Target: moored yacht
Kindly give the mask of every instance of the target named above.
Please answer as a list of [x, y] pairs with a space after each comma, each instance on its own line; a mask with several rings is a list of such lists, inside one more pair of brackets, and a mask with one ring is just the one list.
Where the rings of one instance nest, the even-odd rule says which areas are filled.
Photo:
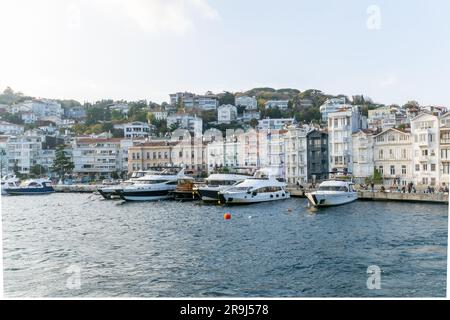
[[246, 175], [232, 174], [211, 174], [206, 180], [206, 184], [198, 187], [197, 190], [202, 200], [206, 202], [219, 202], [219, 192], [223, 191], [228, 188], [239, 182], [241, 182], [250, 177]]
[[290, 198], [290, 193], [286, 191], [286, 183], [276, 178], [276, 176], [271, 174], [264, 170], [258, 170], [252, 178], [248, 178], [236, 184], [231, 187], [219, 192], [219, 196], [222, 201], [227, 204], [246, 204], [282, 200]]
[[321, 183], [316, 191], [311, 193], [306, 193], [306, 196], [310, 204], [315, 207], [324, 207], [341, 205], [349, 203], [354, 201], [358, 199], [357, 193], [354, 189], [354, 185], [352, 181], [338, 180], [330, 180]]
[[110, 200], [114, 198], [120, 198], [119, 191], [121, 191], [124, 187], [129, 186], [135, 183], [138, 179], [150, 174], [156, 173], [156, 171], [137, 171], [132, 173], [131, 178], [121, 183], [120, 185], [110, 186], [103, 187], [98, 189], [98, 191], [105, 199]]
[[175, 190], [179, 180], [186, 176], [184, 174], [184, 169], [179, 170], [170, 168], [172, 169], [166, 169], [161, 172], [148, 175], [137, 179], [132, 185], [124, 187], [123, 189], [118, 191], [118, 193], [123, 200], [130, 201], [151, 201], [168, 199], [174, 197], [170, 192]]
[[11, 188], [17, 188], [20, 184], [20, 179], [16, 178], [16, 176], [6, 176], [2, 178], [1, 183], [1, 195], [8, 195], [7, 190]]
[[52, 182], [47, 179], [34, 179], [30, 180], [23, 181], [19, 186], [7, 189], [7, 195], [38, 195], [49, 194], [54, 192], [54, 188], [52, 186]]

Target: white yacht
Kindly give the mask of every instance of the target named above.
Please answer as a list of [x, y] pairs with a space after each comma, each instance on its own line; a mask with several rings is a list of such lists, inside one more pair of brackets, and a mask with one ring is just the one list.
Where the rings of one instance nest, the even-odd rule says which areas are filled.
[[310, 193], [306, 193], [306, 196], [312, 206], [317, 207], [324, 207], [341, 205], [349, 203], [354, 201], [358, 199], [357, 193], [354, 189], [354, 184], [350, 181], [330, 180], [324, 182], [320, 184], [318, 189], [314, 192]]
[[219, 192], [223, 191], [237, 183], [249, 178], [250, 177], [246, 175], [232, 174], [211, 174], [206, 180], [206, 184], [197, 188], [197, 192], [198, 192], [202, 200], [206, 202], [219, 202]]
[[5, 195], [9, 194], [7, 192], [8, 189], [15, 188], [19, 187], [20, 183], [20, 179], [16, 178], [16, 176], [6, 176], [2, 178], [1, 183], [1, 195]]
[[130, 201], [151, 201], [168, 199], [173, 197], [172, 191], [175, 191], [179, 179], [185, 178], [184, 169], [178, 170], [170, 169], [166, 169], [161, 172], [151, 174], [137, 179], [132, 185], [124, 187], [123, 189], [118, 191], [118, 193], [123, 200]]
[[114, 198], [120, 198], [119, 191], [121, 191], [124, 187], [132, 185], [140, 178], [144, 177], [144, 176], [152, 174], [157, 173], [156, 171], [137, 171], [132, 173], [131, 178], [121, 183], [120, 185], [106, 186], [98, 189], [98, 191], [105, 199], [110, 200]]
[[271, 174], [264, 170], [258, 170], [252, 178], [248, 178], [238, 183], [231, 187], [219, 192], [220, 199], [223, 203], [230, 204], [246, 204], [282, 200], [290, 198], [290, 193], [286, 191], [286, 183], [276, 178], [276, 176]]

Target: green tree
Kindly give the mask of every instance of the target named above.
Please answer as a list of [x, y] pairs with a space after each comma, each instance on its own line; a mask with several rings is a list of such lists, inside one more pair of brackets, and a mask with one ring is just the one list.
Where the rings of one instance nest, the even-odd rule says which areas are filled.
[[65, 150], [66, 146], [64, 145], [60, 145], [56, 147], [55, 158], [52, 167], [53, 172], [57, 173], [59, 177], [60, 178], [64, 177], [67, 174], [73, 173], [72, 172], [74, 168], [74, 164], [69, 156], [67, 156]]
[[256, 118], [252, 118], [250, 121], [250, 123], [249, 123], [252, 128], [256, 128], [258, 124], [258, 120]]
[[229, 92], [225, 92], [219, 99], [219, 105], [223, 105], [228, 104], [234, 105], [235, 101], [235, 96], [234, 94]]
[[36, 164], [30, 168], [30, 175], [32, 175], [34, 177], [39, 177], [47, 173], [47, 172], [46, 168], [39, 164]]

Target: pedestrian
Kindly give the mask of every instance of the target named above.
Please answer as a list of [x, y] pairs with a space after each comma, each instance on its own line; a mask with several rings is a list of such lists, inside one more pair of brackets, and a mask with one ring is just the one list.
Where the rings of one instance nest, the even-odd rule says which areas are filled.
[[372, 192], [374, 192], [374, 183], [372, 180], [370, 184]]

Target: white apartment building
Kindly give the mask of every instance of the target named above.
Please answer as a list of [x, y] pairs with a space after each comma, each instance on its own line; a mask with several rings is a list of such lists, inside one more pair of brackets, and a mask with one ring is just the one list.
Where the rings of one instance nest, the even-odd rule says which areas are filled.
[[329, 112], [330, 113], [334, 113], [338, 111], [343, 109], [347, 109], [351, 108], [351, 105], [347, 104], [346, 103], [346, 99], [344, 98], [331, 98], [333, 99], [329, 99], [320, 107], [320, 111], [322, 115], [322, 120], [323, 122], [327, 122]]
[[441, 185], [439, 164], [440, 165], [440, 120], [438, 116], [430, 113], [422, 113], [412, 119], [411, 120], [411, 131], [413, 138], [412, 144], [413, 148], [413, 159], [415, 183], [420, 187], [437, 186]]
[[148, 123], [140, 122], [131, 122], [133, 123], [128, 123], [123, 125], [124, 131], [124, 137], [127, 139], [146, 138], [149, 136], [151, 129], [150, 131], [150, 126]]
[[2, 177], [8, 173], [8, 148], [9, 136], [1, 136], [0, 134], [0, 177]]
[[277, 106], [280, 110], [284, 110], [288, 109], [289, 101], [290, 100], [270, 100], [265, 103], [265, 108], [268, 109], [277, 108]]
[[242, 120], [244, 122], [249, 122], [253, 119], [260, 120], [261, 116], [260, 112], [255, 110], [244, 110]]
[[413, 159], [414, 158], [412, 148], [412, 134], [396, 129], [388, 129], [374, 136], [374, 147], [373, 151], [374, 155], [374, 167], [380, 173], [383, 178], [383, 183], [386, 185], [406, 186], [409, 182], [414, 182]]
[[38, 118], [35, 113], [34, 113], [31, 111], [25, 111], [20, 114], [22, 121], [26, 124], [31, 124], [35, 123], [38, 119]]
[[441, 185], [445, 184], [448, 187], [450, 184], [450, 112], [440, 117], [440, 149], [439, 168], [441, 177], [440, 178]]
[[289, 127], [284, 137], [285, 149], [285, 177], [288, 184], [295, 184], [299, 183], [303, 185], [308, 182], [307, 162], [307, 136], [310, 128], [305, 128]]
[[61, 118], [63, 114], [63, 110], [60, 104], [56, 102], [51, 100], [41, 99], [36, 99], [34, 100], [26, 101], [18, 108], [19, 112], [24, 112], [29, 111], [33, 112], [36, 116], [38, 120], [48, 117], [53, 117], [58, 119], [62, 119]]
[[39, 159], [42, 148], [43, 136], [29, 135], [23, 135], [21, 136], [11, 136], [7, 144], [8, 172], [14, 172], [15, 166], [21, 174], [30, 174], [30, 168], [35, 165], [39, 164]]
[[164, 111], [155, 111], [151, 112], [154, 116], [156, 120], [160, 121], [162, 120], [166, 120], [168, 116], [168, 112]]
[[24, 126], [10, 123], [5, 121], [0, 120], [0, 136], [1, 134], [8, 135], [18, 135], [23, 133], [24, 131]]
[[214, 96], [202, 95], [204, 96], [196, 96], [194, 102], [194, 106], [203, 110], [215, 110], [218, 108], [219, 104], [218, 99]]
[[367, 127], [366, 119], [361, 114], [359, 106], [354, 106], [349, 109], [343, 109], [339, 111], [327, 114], [328, 124], [328, 147], [330, 159], [329, 160], [329, 169], [332, 171], [339, 171], [353, 173], [353, 157], [352, 134], [357, 132], [362, 129], [366, 129]]
[[352, 137], [353, 159], [353, 169], [352, 173], [357, 183], [365, 183], [365, 179], [374, 175], [374, 132], [367, 130], [359, 130], [357, 133], [353, 133]]
[[124, 156], [122, 156], [121, 141], [123, 139], [113, 138], [109, 139], [105, 138], [81, 138], [75, 138], [72, 143], [72, 155], [75, 168], [73, 172], [79, 175], [100, 178], [100, 177], [109, 178], [114, 171], [119, 174], [127, 167], [127, 163], [123, 163]]
[[237, 119], [237, 108], [234, 106], [229, 104], [227, 105], [223, 105], [221, 106], [217, 109], [218, 121], [219, 124], [229, 124]]
[[172, 125], [176, 125], [180, 128], [185, 129], [199, 136], [202, 134], [203, 130], [203, 123], [202, 118], [201, 118], [187, 114], [176, 114], [167, 117], [167, 126], [169, 129]]
[[219, 104], [217, 97], [211, 94], [201, 95], [197, 95], [187, 92], [182, 93], [176, 93], [170, 95], [170, 99], [171, 105], [177, 106], [181, 102], [184, 108], [198, 108], [204, 110], [216, 110]]
[[235, 105], [238, 106], [245, 107], [246, 110], [256, 110], [257, 108], [257, 101], [256, 97], [242, 96], [235, 98]]
[[285, 118], [279, 119], [272, 119], [266, 118], [268, 119], [259, 120], [258, 123], [258, 127], [257, 125], [258, 130], [270, 130], [268, 129], [280, 130], [285, 129], [285, 127], [289, 126], [295, 123], [295, 119], [294, 118], [290, 118], [284, 119]]

